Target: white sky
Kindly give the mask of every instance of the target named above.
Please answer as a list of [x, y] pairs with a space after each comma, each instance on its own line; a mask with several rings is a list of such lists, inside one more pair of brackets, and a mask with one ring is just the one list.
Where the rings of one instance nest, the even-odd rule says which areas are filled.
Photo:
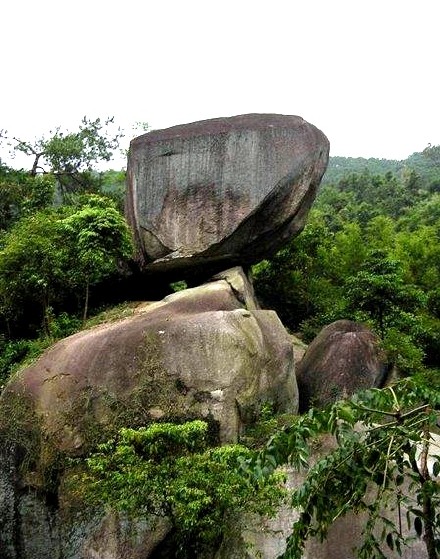
[[331, 155], [402, 159], [430, 144], [440, 145], [440, 41], [439, 36], [440, 0], [128, 0], [77, 0], [73, 2], [58, 0], [3, 0], [0, 15], [1, 82], [0, 91], [0, 128], [27, 139], [44, 134], [58, 125], [75, 131], [83, 114], [91, 118], [114, 115], [117, 122], [127, 129], [136, 121], [147, 121], [153, 129], [209, 118], [255, 112], [269, 112], [300, 115], [323, 131], [331, 141]]

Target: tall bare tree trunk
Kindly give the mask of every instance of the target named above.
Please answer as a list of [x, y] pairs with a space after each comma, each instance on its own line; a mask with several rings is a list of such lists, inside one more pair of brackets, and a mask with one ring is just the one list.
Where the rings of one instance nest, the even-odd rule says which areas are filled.
[[[436, 551], [434, 530], [433, 527], [433, 521], [435, 518], [435, 512], [429, 491], [425, 491], [423, 494], [424, 531], [423, 539], [427, 550], [429, 559], [438, 559], [438, 555]], [[420, 474], [422, 486], [427, 483], [431, 482], [431, 477], [428, 468], [428, 464], [427, 462], [429, 450], [429, 442], [430, 434], [427, 428], [424, 431], [424, 438], [421, 456], [420, 457]]]
[[87, 318], [88, 313], [89, 297], [89, 281], [87, 278], [85, 297], [84, 307], [83, 318], [83, 324], [84, 324]]

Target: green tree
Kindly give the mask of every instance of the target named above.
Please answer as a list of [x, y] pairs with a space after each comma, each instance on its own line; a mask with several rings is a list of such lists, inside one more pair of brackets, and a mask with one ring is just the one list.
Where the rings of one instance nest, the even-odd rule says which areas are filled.
[[131, 235], [125, 220], [110, 199], [95, 195], [90, 195], [84, 198], [84, 203], [60, 222], [69, 252], [69, 272], [67, 280], [73, 289], [82, 288], [84, 292], [83, 320], [86, 320], [88, 312], [90, 286], [97, 283], [115, 271], [120, 261], [129, 258], [132, 253]]
[[410, 208], [407, 208], [406, 210], [399, 219], [398, 224], [400, 229], [408, 231], [414, 231], [422, 225], [434, 226], [440, 222], [440, 193], [435, 193], [422, 199], [416, 204]]
[[346, 222], [338, 232], [334, 234], [331, 245], [328, 251], [328, 263], [327, 267], [331, 270], [331, 276], [336, 283], [342, 285], [346, 277], [354, 274], [358, 272], [366, 257], [367, 251], [367, 246], [364, 239], [361, 226], [355, 222]]
[[395, 243], [396, 233], [395, 220], [386, 215], [380, 215], [373, 218], [366, 224], [364, 232], [364, 243], [370, 251], [375, 250], [380, 250], [386, 253], [392, 253]]
[[21, 219], [7, 232], [2, 236], [0, 248], [0, 313], [3, 317], [7, 326], [7, 330], [10, 331], [10, 322], [14, 320], [28, 308], [36, 304], [40, 310], [40, 319], [45, 333], [49, 335], [50, 327], [51, 306], [60, 292], [65, 276], [65, 253], [62, 233], [56, 215], [52, 212], [43, 212]]
[[5, 167], [0, 167], [0, 230], [8, 229], [16, 221], [25, 216], [48, 207], [52, 204], [55, 190], [55, 179], [50, 175], [46, 175], [31, 177], [26, 173], [22, 171], [18, 171]]
[[[400, 553], [403, 546], [410, 543], [411, 539], [402, 528], [404, 521], [424, 541], [429, 559], [438, 559], [440, 551], [440, 486], [436, 478], [440, 472], [440, 458], [436, 452], [436, 444], [430, 433], [435, 429], [440, 401], [438, 386], [430, 387], [422, 380], [410, 378], [382, 390], [375, 389], [361, 393], [348, 400], [341, 401], [323, 410], [312, 410], [272, 438], [263, 452], [249, 465], [250, 469], [271, 473], [275, 467], [288, 463], [301, 470], [307, 470], [305, 482], [292, 493], [292, 505], [301, 511], [298, 521], [294, 524], [283, 559], [301, 559], [306, 540], [311, 537], [326, 538], [329, 528], [337, 518], [350, 512], [365, 513], [367, 518], [362, 539], [357, 550], [359, 559], [385, 559], [384, 546]], [[324, 434], [333, 434], [334, 448], [310, 467], [309, 461], [318, 438]], [[432, 470], [428, 468], [428, 455], [434, 456]], [[393, 522], [393, 516], [386, 511], [397, 511], [397, 520]], [[402, 518], [404, 508], [406, 519]]]
[[424, 301], [423, 293], [414, 286], [405, 283], [402, 264], [400, 262], [392, 259], [382, 250], [372, 250], [357, 274], [346, 279], [346, 287], [347, 307], [350, 312], [363, 311], [373, 320], [375, 326], [381, 337], [385, 338], [387, 328], [397, 325], [404, 316], [403, 312], [412, 312], [421, 307]]
[[250, 458], [251, 451], [239, 445], [228, 445], [220, 447], [210, 447], [208, 423], [197, 420], [179, 425], [170, 423], [155, 424], [139, 429], [122, 429], [114, 439], [102, 445], [86, 461], [86, 470], [71, 477], [68, 486], [78, 498], [92, 504], [102, 505], [140, 517], [147, 515], [166, 517], [172, 522], [176, 536], [175, 557], [194, 558], [207, 546], [218, 544], [237, 514], [244, 511], [270, 514], [284, 493], [282, 486], [283, 475], [275, 474], [259, 480], [254, 476], [245, 474], [241, 466], [242, 461]]
[[101, 183], [100, 192], [107, 197], [112, 199], [115, 203], [117, 208], [122, 214], [124, 213], [126, 181], [126, 174], [125, 170], [121, 170], [117, 171], [113, 170], [106, 170], [101, 175]]
[[99, 178], [94, 170], [96, 165], [100, 162], [110, 160], [114, 152], [119, 146], [119, 141], [124, 136], [120, 128], [112, 130], [114, 123], [114, 117], [108, 118], [103, 121], [99, 118], [94, 120], [83, 117], [77, 132], [63, 132], [59, 126], [55, 131], [50, 131], [50, 138], [42, 137], [33, 142], [15, 137], [11, 139], [14, 151], [24, 153], [32, 158], [32, 164], [29, 173], [31, 177], [35, 177], [38, 173], [51, 173], [56, 177], [60, 190], [64, 196], [74, 193], [96, 190], [99, 183]]
[[403, 231], [399, 232], [396, 237], [396, 244], [395, 253], [404, 266], [407, 281], [417, 285], [428, 292], [436, 287], [440, 282], [440, 248], [439, 244], [440, 228], [440, 220], [437, 225], [428, 226], [422, 224], [413, 232]]
[[51, 319], [54, 306], [62, 307], [63, 300], [76, 294], [84, 300], [83, 311], [83, 321], [88, 315], [90, 287], [116, 272], [120, 261], [128, 258], [131, 254], [131, 236], [124, 218], [117, 210], [111, 200], [97, 195], [89, 195], [80, 200], [77, 205], [42, 211], [21, 219], [0, 238], [0, 315], [4, 320], [6, 332], [11, 336], [11, 325], [26, 313], [29, 326], [35, 322], [35, 306], [46, 336], [51, 334]]
[[297, 330], [301, 323], [312, 315], [323, 312], [337, 301], [334, 284], [330, 281], [328, 273], [329, 260], [327, 256], [329, 250], [332, 234], [319, 218], [310, 221], [303, 232], [272, 258], [260, 263], [253, 268], [254, 282], [257, 295], [261, 298], [266, 307], [275, 309], [286, 326], [293, 330]]

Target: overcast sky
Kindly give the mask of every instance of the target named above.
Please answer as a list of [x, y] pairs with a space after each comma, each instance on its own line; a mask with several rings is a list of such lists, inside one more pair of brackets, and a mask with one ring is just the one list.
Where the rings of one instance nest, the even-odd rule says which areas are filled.
[[117, 122], [127, 129], [137, 121], [146, 121], [154, 129], [210, 118], [255, 112], [299, 115], [320, 128], [330, 139], [332, 155], [402, 159], [430, 144], [440, 144], [439, 38], [440, 0], [177, 0], [77, 0], [73, 2], [58, 0], [3, 0], [0, 19], [1, 75], [0, 98], [0, 128], [27, 139], [44, 134], [57, 125], [75, 130], [82, 116], [93, 118], [114, 115]]

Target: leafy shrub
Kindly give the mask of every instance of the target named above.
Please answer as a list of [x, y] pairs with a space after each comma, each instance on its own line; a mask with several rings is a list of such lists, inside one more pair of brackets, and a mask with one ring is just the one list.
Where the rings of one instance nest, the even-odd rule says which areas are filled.
[[117, 437], [102, 445], [82, 464], [84, 471], [73, 475], [67, 485], [75, 499], [83, 499], [91, 505], [100, 505], [104, 503], [110, 507], [139, 517], [153, 515], [167, 517], [172, 521], [176, 537], [176, 557], [195, 557], [205, 547], [219, 542], [228, 527], [228, 521], [243, 510], [270, 515], [284, 494], [281, 475], [273, 474], [263, 481], [247, 474], [242, 465], [253, 453], [242, 445], [228, 445], [220, 447], [207, 447], [208, 425], [203, 421], [197, 420], [179, 425], [170, 423], [153, 424], [146, 428], [134, 429], [122, 429]]

